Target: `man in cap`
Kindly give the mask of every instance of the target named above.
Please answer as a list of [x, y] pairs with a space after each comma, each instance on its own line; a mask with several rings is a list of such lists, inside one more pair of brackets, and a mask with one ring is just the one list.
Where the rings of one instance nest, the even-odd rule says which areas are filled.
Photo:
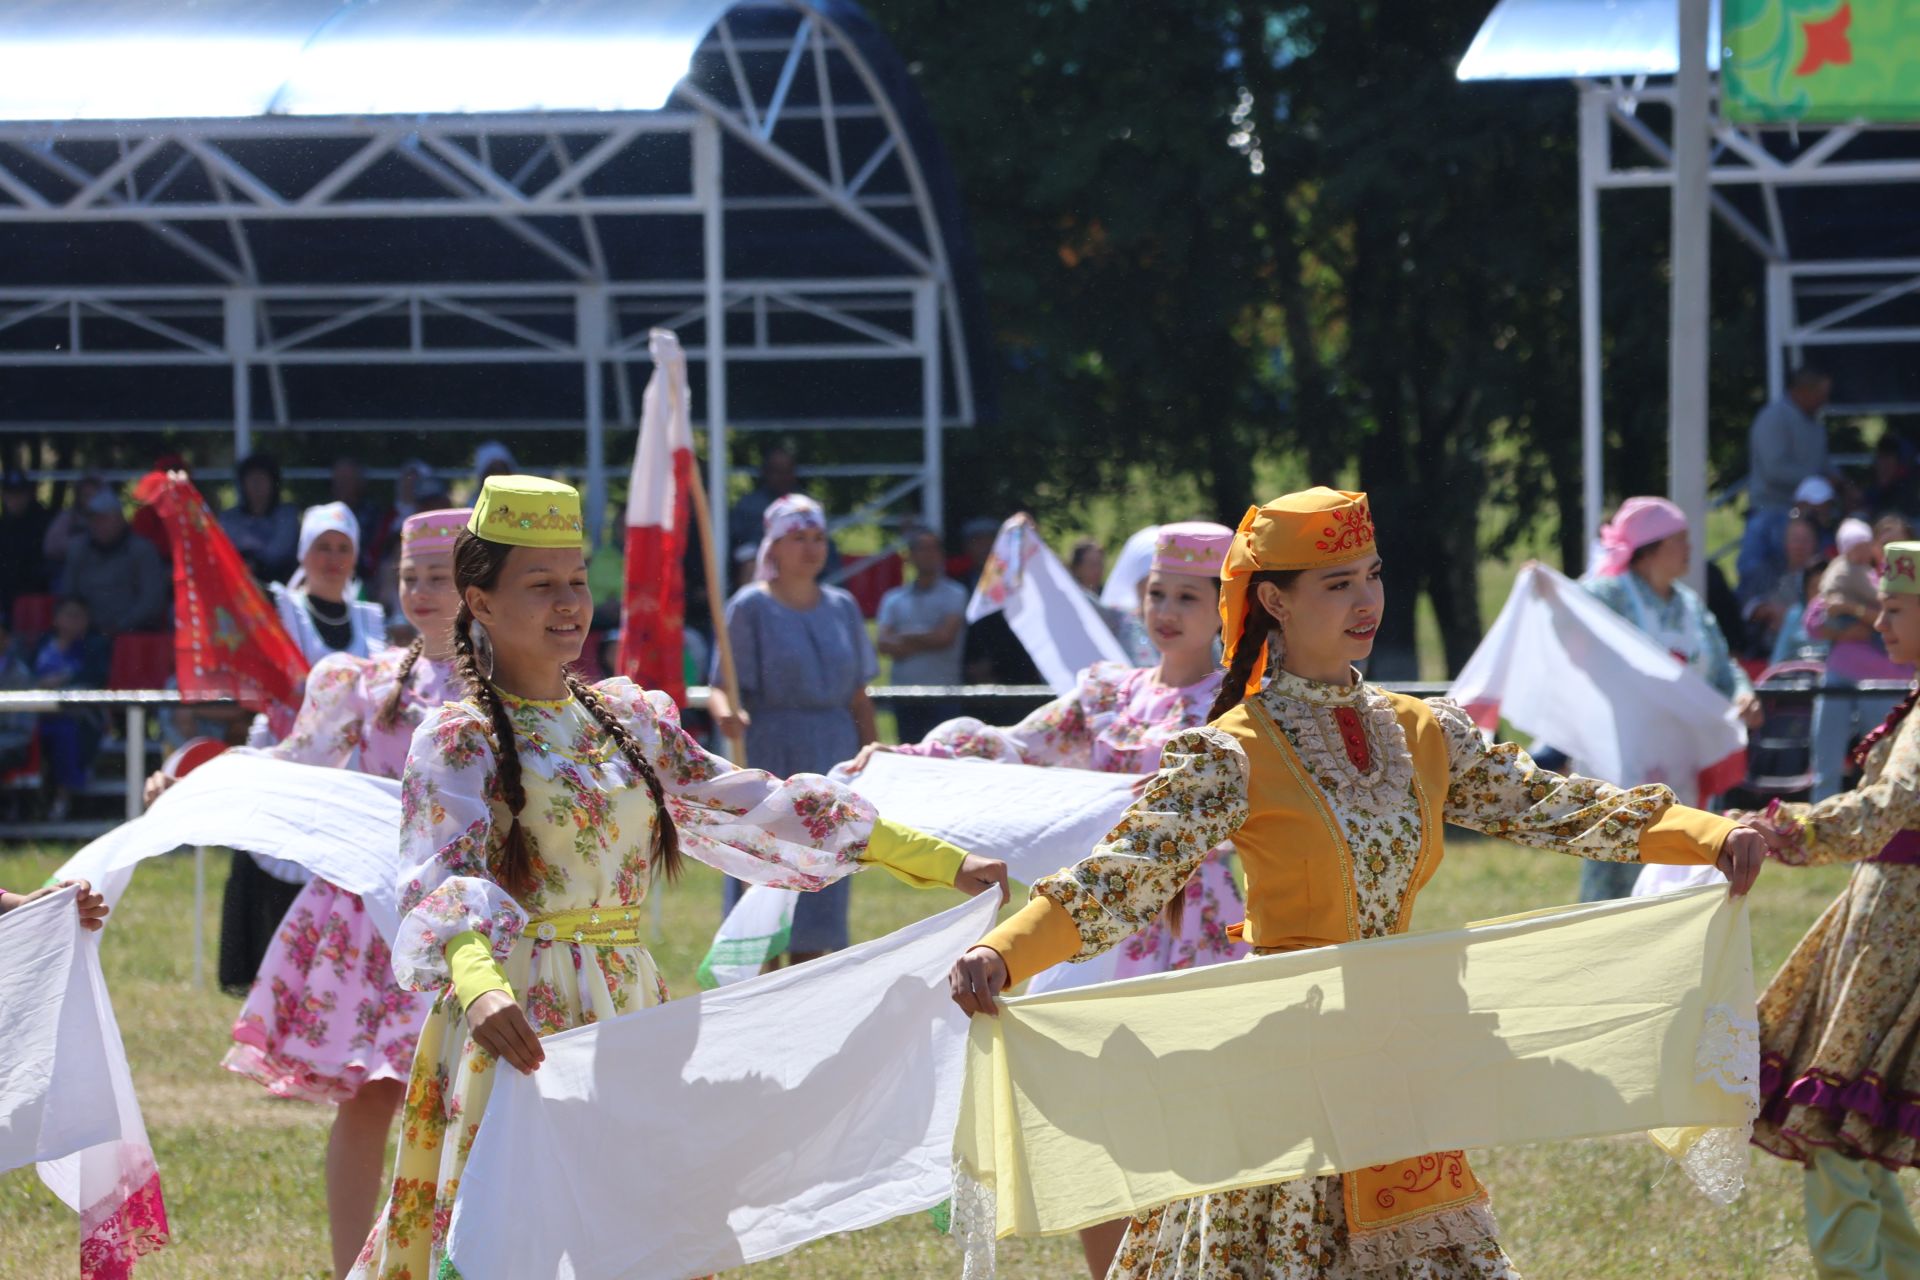
[[69, 591], [87, 604], [97, 630], [110, 637], [126, 632], [166, 630], [170, 624], [171, 572], [151, 542], [133, 535], [117, 495], [111, 488], [102, 488], [89, 499], [85, 508], [86, 535], [69, 559]]
[[1789, 513], [1796, 503], [1795, 489], [1809, 477], [1825, 477], [1830, 471], [1826, 430], [1819, 417], [1831, 394], [1832, 380], [1818, 368], [1806, 364], [1793, 374], [1784, 394], [1768, 402], [1757, 414], [1749, 432], [1749, 514], [1738, 562], [1740, 595], [1746, 601], [1768, 592], [1784, 563], [1784, 532]]

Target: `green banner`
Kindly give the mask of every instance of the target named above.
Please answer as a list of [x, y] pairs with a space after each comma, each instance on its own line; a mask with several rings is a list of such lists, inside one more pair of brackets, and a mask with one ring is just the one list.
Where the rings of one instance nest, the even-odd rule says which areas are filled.
[[1723, 0], [1722, 110], [1726, 118], [1745, 123], [1920, 122], [1920, 0]]

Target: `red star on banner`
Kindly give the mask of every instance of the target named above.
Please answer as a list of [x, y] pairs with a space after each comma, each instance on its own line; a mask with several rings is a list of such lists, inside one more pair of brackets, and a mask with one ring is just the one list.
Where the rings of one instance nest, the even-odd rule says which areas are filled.
[[1836, 13], [1823, 21], [1806, 23], [1803, 28], [1806, 39], [1805, 54], [1795, 70], [1795, 75], [1808, 76], [1827, 65], [1846, 65], [1852, 62], [1852, 51], [1847, 31], [1851, 17], [1851, 3], [1843, 3]]

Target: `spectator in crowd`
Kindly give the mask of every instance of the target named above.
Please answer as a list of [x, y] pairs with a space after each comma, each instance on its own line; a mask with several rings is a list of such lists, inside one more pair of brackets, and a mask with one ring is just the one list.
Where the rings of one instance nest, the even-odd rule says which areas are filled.
[[1878, 593], [1880, 550], [1870, 526], [1858, 519], [1849, 519], [1840, 524], [1836, 537], [1836, 554], [1820, 575], [1818, 593], [1804, 615], [1807, 632], [1830, 645], [1826, 660], [1829, 683], [1858, 683], [1863, 681], [1906, 679], [1910, 671], [1891, 662], [1874, 624], [1880, 612]]
[[0, 613], [10, 614], [14, 600], [23, 595], [43, 594], [49, 590], [51, 582], [43, 549], [53, 517], [39, 501], [33, 483], [24, 472], [9, 468], [0, 480], [0, 547], [6, 550], [0, 557]]
[[[330, 469], [330, 500], [345, 505], [353, 514], [364, 536], [378, 529], [384, 520], [385, 510], [379, 502], [371, 498], [364, 469], [359, 461], [351, 456], [342, 455], [335, 458]], [[374, 579], [378, 569], [380, 548], [374, 545], [371, 538], [363, 536], [357, 575], [366, 580]]]
[[75, 484], [71, 503], [55, 512], [44, 536], [43, 553], [48, 566], [53, 591], [65, 591], [68, 587], [68, 572], [73, 551], [86, 539], [86, 508], [94, 496], [106, 487], [104, 479], [97, 474], [89, 473], [81, 476]]
[[1785, 614], [1768, 659], [1771, 665], [1793, 661], [1824, 662], [1828, 649], [1826, 642], [1809, 633], [1806, 624], [1807, 611], [1818, 598], [1820, 582], [1827, 563], [1815, 559], [1800, 576], [1801, 596]]
[[[52, 631], [42, 639], [31, 668], [35, 688], [55, 691], [102, 688], [107, 678], [108, 648], [106, 640], [94, 630], [88, 604], [82, 597], [70, 596], [62, 600], [54, 612]], [[40, 715], [39, 731], [50, 796], [48, 820], [63, 821], [71, 811], [72, 797], [87, 785], [92, 763], [102, 737], [102, 724], [96, 711], [68, 710]]]
[[997, 536], [1000, 523], [985, 517], [975, 517], [966, 521], [962, 528], [962, 555], [968, 567], [959, 580], [970, 593], [976, 588]]
[[1737, 567], [1743, 597], [1750, 600], [1769, 591], [1784, 562], [1783, 540], [1785, 521], [1798, 499], [1795, 490], [1807, 478], [1825, 476], [1829, 470], [1827, 432], [1819, 417], [1831, 394], [1831, 380], [1814, 366], [1804, 366], [1793, 374], [1785, 394], [1762, 407], [1749, 431], [1749, 511]]
[[1872, 467], [1872, 479], [1865, 489], [1863, 499], [1867, 511], [1906, 514], [1920, 512], [1920, 478], [1915, 475], [1915, 453], [1913, 443], [1902, 437], [1889, 433], [1882, 436], [1876, 446]]
[[258, 452], [242, 460], [237, 469], [239, 502], [221, 514], [220, 524], [254, 577], [263, 584], [286, 579], [296, 570], [298, 557], [299, 517], [294, 507], [282, 498], [280, 465], [270, 456]]
[[475, 476], [475, 494], [479, 492], [488, 478], [497, 475], [520, 474], [520, 468], [515, 457], [503, 442], [489, 439], [476, 448], [473, 464]]
[[1799, 626], [1807, 599], [1810, 581], [1816, 586], [1820, 575], [1813, 571], [1819, 564], [1818, 534], [1812, 523], [1797, 513], [1788, 520], [1784, 532], [1784, 566], [1769, 592], [1752, 600], [1746, 610], [1748, 637], [1752, 652], [1764, 658], [1776, 652], [1791, 617], [1793, 626]]
[[1905, 515], [1895, 512], [1887, 512], [1879, 517], [1874, 523], [1873, 528], [1876, 542], [1883, 554], [1889, 542], [1915, 540], [1915, 530], [1911, 519]]
[[[970, 593], [947, 575], [943, 542], [936, 531], [922, 527], [909, 535], [908, 549], [915, 576], [913, 582], [890, 589], [882, 598], [878, 612], [877, 649], [892, 659], [892, 684], [953, 685], [961, 683], [966, 609]], [[918, 742], [936, 726], [959, 713], [956, 701], [899, 703], [895, 712], [901, 742]]]
[[370, 560], [375, 570], [363, 570], [363, 575], [371, 580], [383, 577], [379, 570], [390, 558], [397, 559], [399, 531], [406, 518], [418, 511], [436, 509], [421, 504], [419, 498], [422, 487], [433, 478], [431, 470], [424, 462], [414, 459], [402, 463], [395, 480], [395, 495], [392, 503], [373, 512], [373, 521], [361, 520], [363, 566]]
[[734, 547], [757, 544], [762, 534], [765, 512], [774, 502], [795, 492], [798, 485], [797, 458], [792, 448], [782, 444], [771, 444], [763, 452], [755, 487], [731, 506], [728, 515], [729, 541]]
[[[34, 717], [29, 712], [0, 713], [0, 774], [19, 770], [30, 759], [32, 738], [34, 733]], [[0, 618], [0, 691], [17, 691], [29, 688], [33, 682], [30, 664], [15, 640], [8, 621]], [[6, 816], [10, 819], [16, 815], [10, 812]]]
[[171, 573], [150, 541], [134, 536], [115, 492], [103, 488], [90, 498], [86, 513], [86, 537], [70, 557], [67, 593], [84, 601], [94, 628], [110, 637], [129, 632], [160, 631], [170, 629]]
[[[1602, 560], [1582, 583], [1587, 591], [1671, 653], [1733, 703], [1744, 722], [1756, 728], [1761, 718], [1761, 706], [1743, 669], [1735, 663], [1721, 629], [1699, 595], [1683, 581], [1691, 561], [1691, 534], [1685, 512], [1663, 497], [1633, 497], [1622, 504], [1611, 522], [1601, 529]], [[1593, 862], [1581, 865], [1581, 902], [1629, 896], [1640, 869], [1637, 865]], [[1633, 762], [1629, 761], [1622, 786], [1655, 780], [1632, 776]], [[1699, 803], [1708, 797], [1681, 795], [1684, 803]]]
[[1794, 505], [1789, 512], [1789, 518], [1797, 514], [1804, 517], [1813, 525], [1822, 557], [1829, 557], [1836, 553], [1835, 536], [1841, 516], [1839, 496], [1832, 482], [1825, 476], [1808, 476], [1794, 490]]
[[1102, 546], [1093, 539], [1084, 538], [1075, 542], [1071, 550], [1068, 566], [1071, 575], [1087, 594], [1097, 600], [1106, 576], [1106, 559]]
[[[734, 594], [724, 611], [743, 705], [737, 708], [718, 686], [710, 703], [715, 724], [729, 738], [745, 734], [747, 758], [753, 766], [783, 777], [798, 773], [825, 773], [875, 739], [874, 709], [866, 690], [877, 674], [877, 659], [857, 604], [848, 592], [820, 582], [827, 560], [826, 517], [820, 505], [802, 494], [788, 494], [767, 507], [753, 583]], [[788, 953], [795, 964], [847, 946], [850, 878], [821, 890], [803, 895], [795, 909]], [[727, 881], [726, 905], [737, 900], [741, 885]]]

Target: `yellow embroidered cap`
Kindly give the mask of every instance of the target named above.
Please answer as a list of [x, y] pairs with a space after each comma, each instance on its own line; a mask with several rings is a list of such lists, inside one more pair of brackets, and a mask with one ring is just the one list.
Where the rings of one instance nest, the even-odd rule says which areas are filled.
[[1883, 593], [1892, 594], [1920, 595], [1920, 540], [1888, 543], [1883, 552], [1884, 562], [1880, 588]]
[[585, 539], [580, 494], [573, 487], [544, 478], [522, 475], [498, 475], [486, 479], [466, 527], [483, 540], [501, 544], [541, 548], [584, 547]]
[[[1329, 568], [1352, 561], [1375, 552], [1375, 534], [1367, 495], [1316, 486], [1248, 509], [1230, 544], [1221, 573], [1220, 610], [1223, 624], [1224, 664], [1230, 668], [1243, 631], [1249, 605], [1250, 576], [1257, 572]], [[1265, 640], [1248, 679], [1247, 694], [1257, 692], [1266, 670]]]

